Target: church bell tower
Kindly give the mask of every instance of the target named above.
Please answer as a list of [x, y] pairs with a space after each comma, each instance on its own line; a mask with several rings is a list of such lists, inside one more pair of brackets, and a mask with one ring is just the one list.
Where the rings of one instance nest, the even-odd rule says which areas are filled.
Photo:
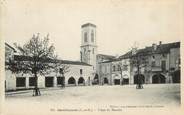
[[81, 48], [81, 62], [84, 62], [93, 66], [94, 71], [96, 72], [96, 56], [97, 52], [96, 37], [96, 25], [89, 23], [85, 23], [87, 24], [83, 24], [81, 27], [82, 33]]

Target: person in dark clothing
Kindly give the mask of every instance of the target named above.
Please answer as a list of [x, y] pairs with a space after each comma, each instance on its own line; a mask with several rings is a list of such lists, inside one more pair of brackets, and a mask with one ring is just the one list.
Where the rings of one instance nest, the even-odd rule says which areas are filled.
[[143, 77], [140, 75], [138, 75], [138, 80], [136, 88], [138, 89], [142, 89], [143, 87], [142, 83], [143, 85]]

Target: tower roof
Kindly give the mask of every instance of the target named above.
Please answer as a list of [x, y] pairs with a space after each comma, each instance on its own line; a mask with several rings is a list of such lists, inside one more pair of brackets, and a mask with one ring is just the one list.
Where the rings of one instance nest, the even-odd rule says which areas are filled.
[[95, 27], [97, 26], [91, 23], [85, 23], [87, 24], [84, 24], [80, 27], [84, 28], [83, 27], [91, 26]]

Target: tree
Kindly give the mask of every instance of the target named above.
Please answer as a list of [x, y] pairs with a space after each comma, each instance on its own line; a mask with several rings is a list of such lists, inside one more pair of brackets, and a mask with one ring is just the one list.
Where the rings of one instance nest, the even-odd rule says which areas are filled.
[[136, 87], [137, 89], [141, 89], [143, 88], [143, 84], [142, 86], [143, 82], [143, 78], [144, 79], [140, 72], [141, 68], [145, 68], [145, 71], [147, 66], [148, 66], [147, 54], [148, 56], [147, 52], [145, 52], [140, 49], [138, 51], [137, 47], [133, 47], [135, 48], [132, 48], [132, 56], [130, 58], [130, 66], [131, 64], [132, 68], [136, 68], [137, 72], [136, 70], [137, 74], [137, 80], [138, 82]]
[[127, 67], [128, 65], [122, 63], [123, 60], [125, 60], [125, 59], [121, 59], [119, 63], [118, 64], [118, 70], [120, 71], [121, 77], [121, 85], [124, 85], [124, 81], [123, 74], [124, 71], [127, 71]]
[[123, 70], [122, 64], [121, 60], [120, 60], [117, 65], [118, 65], [118, 71], [120, 71], [121, 78], [120, 83], [122, 86], [123, 84], [123, 74], [122, 76], [123, 72], [122, 74]]
[[33, 96], [37, 96], [40, 95], [40, 91], [38, 87], [38, 74], [40, 75], [44, 75], [50, 73], [50, 72], [56, 70], [54, 69], [60, 65], [60, 63], [58, 66], [59, 61], [57, 58], [57, 57], [54, 52], [55, 48], [52, 43], [50, 46], [49, 41], [49, 35], [48, 35], [42, 39], [40, 37], [38, 32], [37, 36], [33, 35], [33, 36], [27, 43], [22, 46], [15, 44], [15, 45], [21, 58], [15, 60], [10, 60], [8, 64], [8, 69], [15, 73], [19, 73], [28, 74], [34, 75], [35, 79], [35, 87], [33, 90]]
[[58, 61], [55, 61], [55, 64], [53, 65], [54, 67], [54, 71], [56, 74], [56, 76], [58, 76], [58, 72], [63, 78], [61, 85], [63, 89], [65, 86], [65, 78], [64, 74], [68, 72], [69, 72], [69, 70], [70, 66], [62, 63], [62, 60], [59, 60], [59, 64]]

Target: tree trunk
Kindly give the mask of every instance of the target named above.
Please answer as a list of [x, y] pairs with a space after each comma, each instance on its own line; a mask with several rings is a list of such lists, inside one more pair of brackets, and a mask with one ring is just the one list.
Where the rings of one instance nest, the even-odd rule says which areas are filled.
[[142, 89], [143, 88], [142, 83], [141, 79], [142, 81], [142, 79], [140, 75], [140, 62], [138, 61], [140, 61], [138, 57], [137, 62], [137, 68], [138, 76], [138, 80], [137, 89]]
[[121, 73], [121, 78], [120, 82], [122, 83], [119, 84], [123, 85], [123, 81], [122, 72]]
[[123, 85], [123, 79], [122, 72], [122, 68], [120, 68], [120, 72], [121, 76], [120, 84]]
[[41, 95], [40, 91], [38, 87], [38, 77], [36, 72], [34, 73], [35, 77], [35, 87], [33, 91], [33, 96], [40, 96]]

